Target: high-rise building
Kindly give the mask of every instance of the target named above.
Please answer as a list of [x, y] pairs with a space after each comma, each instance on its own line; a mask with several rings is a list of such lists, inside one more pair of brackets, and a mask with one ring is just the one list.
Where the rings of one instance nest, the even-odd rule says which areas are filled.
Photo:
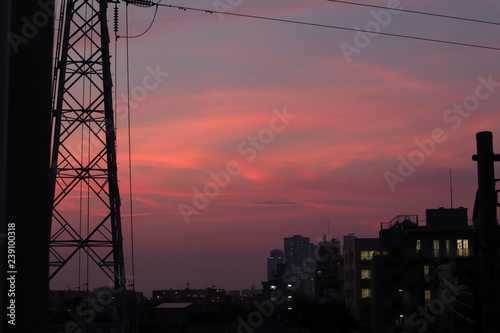
[[282, 251], [278, 249], [273, 249], [275, 250], [270, 251], [270, 254], [267, 260], [267, 280], [270, 280], [277, 279], [277, 265], [279, 264], [283, 264], [284, 262], [283, 251]]
[[373, 280], [375, 273], [375, 266], [373, 260], [379, 252], [379, 238], [353, 238], [353, 242], [348, 248], [344, 247], [344, 263], [345, 279], [344, 283], [345, 303], [347, 311], [358, 320], [364, 332], [369, 332], [371, 328], [372, 317]]
[[263, 299], [271, 301], [274, 305], [274, 309], [279, 312], [284, 311], [291, 311], [294, 307], [294, 292], [302, 286], [300, 285], [294, 285], [295, 281], [294, 279], [288, 280], [290, 278], [289, 273], [291, 272], [287, 272], [285, 264], [277, 264], [276, 268], [277, 274], [276, 273], [277, 278], [262, 282], [263, 289], [262, 290], [262, 295]]
[[348, 235], [344, 235], [343, 238], [342, 254], [344, 255], [350, 247], [351, 248], [354, 244], [354, 242], [357, 237], [354, 233], [349, 233]]
[[326, 301], [329, 300], [343, 298], [343, 282], [344, 278], [343, 265], [343, 261], [340, 252], [340, 242], [334, 238], [327, 240], [324, 236], [324, 240], [319, 243], [314, 252], [314, 259], [316, 260], [314, 282], [314, 294], [315, 298]]
[[307, 262], [304, 261], [308, 258], [312, 257], [314, 247], [309, 238], [298, 235], [293, 236], [284, 238], [284, 257], [286, 266], [288, 270], [295, 272], [299, 269]]
[[474, 273], [474, 236], [472, 227], [467, 224], [467, 208], [460, 207], [452, 209], [427, 209], [426, 214], [426, 226], [419, 223], [417, 215], [401, 215], [388, 222], [381, 223], [380, 238], [381, 255], [377, 260], [380, 274], [374, 284], [373, 317], [378, 319], [373, 322], [373, 332], [416, 331], [433, 331], [447, 327], [454, 327], [449, 331], [458, 332], [474, 332], [474, 306], [473, 293], [470, 282]]
[[300, 235], [295, 235], [291, 237], [284, 238], [284, 258], [287, 272], [294, 275], [300, 279], [300, 286], [296, 289], [296, 293], [300, 293], [306, 296], [313, 296], [314, 292], [314, 269], [311, 269], [315, 263], [314, 254], [314, 245], [310, 241], [308, 237], [304, 237]]

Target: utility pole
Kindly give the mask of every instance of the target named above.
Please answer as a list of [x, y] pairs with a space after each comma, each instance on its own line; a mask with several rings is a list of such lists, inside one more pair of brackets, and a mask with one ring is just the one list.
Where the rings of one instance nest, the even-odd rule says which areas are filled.
[[494, 162], [500, 161], [500, 155], [494, 154], [493, 150], [492, 133], [487, 131], [476, 133], [477, 149], [477, 154], [473, 156], [473, 160], [477, 161], [478, 179], [478, 203], [479, 220], [476, 226], [478, 234], [479, 246], [478, 245], [479, 253], [480, 281], [479, 281], [481, 316], [480, 315], [482, 333], [496, 333], [500, 331], [500, 327], [499, 323], [500, 317], [500, 301], [498, 283], [499, 275], [498, 236], [497, 209], [497, 194], [495, 188]]

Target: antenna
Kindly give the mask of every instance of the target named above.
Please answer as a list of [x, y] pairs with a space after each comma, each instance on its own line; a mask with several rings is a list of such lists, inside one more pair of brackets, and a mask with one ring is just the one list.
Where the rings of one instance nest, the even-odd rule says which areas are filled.
[[451, 208], [453, 208], [453, 200], [452, 183], [452, 174], [451, 169], [450, 167], [449, 174], [450, 190], [450, 200]]
[[329, 220], [328, 218], [327, 227], [327, 233], [328, 241], [331, 239], [330, 234], [330, 227]]

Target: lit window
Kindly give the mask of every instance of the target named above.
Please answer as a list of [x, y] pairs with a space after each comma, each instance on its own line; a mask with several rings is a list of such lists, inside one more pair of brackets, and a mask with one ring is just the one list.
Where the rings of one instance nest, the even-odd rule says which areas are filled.
[[439, 240], [434, 240], [433, 243], [434, 252], [434, 256], [439, 256]]
[[430, 290], [425, 290], [424, 293], [424, 305], [427, 306], [430, 304], [431, 300], [431, 294]]
[[468, 249], [469, 251], [468, 240], [469, 239], [457, 239], [457, 256], [468, 256], [469, 254]]
[[361, 260], [371, 260], [372, 258], [372, 254], [373, 256], [374, 251], [362, 251], [360, 252], [361, 258]]
[[371, 277], [371, 271], [368, 269], [364, 269], [362, 270], [361, 271], [361, 279], [370, 279]]
[[367, 289], [361, 289], [361, 296], [363, 299], [366, 298], [370, 298], [371, 296], [371, 289], [365, 288]]
[[419, 251], [421, 248], [421, 241], [422, 240], [418, 239], [416, 241], [416, 251]]
[[428, 267], [427, 265], [423, 267], [424, 273], [424, 279], [427, 283], [429, 280], [429, 265]]

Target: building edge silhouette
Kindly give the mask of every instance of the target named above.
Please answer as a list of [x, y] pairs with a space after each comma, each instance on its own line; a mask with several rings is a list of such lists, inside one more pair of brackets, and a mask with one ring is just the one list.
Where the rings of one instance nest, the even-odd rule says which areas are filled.
[[[1, 183], [5, 188], [4, 208], [1, 219], [2, 227], [1, 232], [5, 237], [9, 223], [15, 225], [15, 266], [9, 267], [3, 265], [7, 259], [6, 254], [7, 238], [2, 238], [2, 313], [2, 332], [32, 332], [35, 322], [38, 332], [48, 332], [48, 260], [49, 252], [50, 208], [48, 194], [49, 185], [50, 127], [52, 60], [53, 40], [53, 13], [48, 13], [54, 4], [53, 0], [31, 1], [8, 1], [2, 12], [2, 18], [11, 17], [2, 23], [2, 29], [7, 29], [7, 33], [3, 35], [7, 48], [2, 48], [2, 71], [7, 74], [7, 86], [2, 86], [2, 118], [8, 121], [1, 125], [8, 129], [2, 138], [2, 165], [2, 176], [6, 181]], [[28, 35], [26, 22], [42, 15], [47, 19]], [[15, 304], [15, 325], [9, 324], [7, 314], [7, 304]], [[16, 291], [7, 293], [13, 286]], [[9, 52], [7, 61], [5, 51]]]

